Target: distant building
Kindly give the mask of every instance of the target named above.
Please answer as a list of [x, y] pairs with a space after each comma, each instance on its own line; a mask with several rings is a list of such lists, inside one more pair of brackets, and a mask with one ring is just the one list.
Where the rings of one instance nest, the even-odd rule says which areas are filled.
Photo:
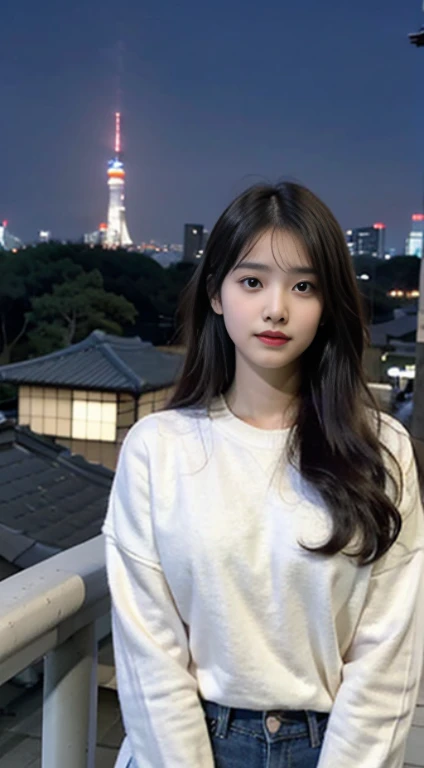
[[416, 256], [421, 259], [423, 255], [424, 231], [424, 214], [413, 214], [412, 219], [412, 227], [409, 235], [406, 240], [405, 249], [405, 254], [411, 256]]
[[84, 243], [92, 246], [99, 245], [103, 246], [106, 244], [107, 234], [108, 227], [106, 223], [100, 223], [98, 230], [84, 235]]
[[353, 257], [366, 256], [384, 259], [385, 253], [385, 224], [378, 222], [371, 226], [352, 229], [346, 231], [346, 241], [350, 252]]
[[39, 230], [38, 235], [38, 242], [41, 243], [46, 243], [50, 242], [51, 238], [51, 232], [48, 230]]
[[23, 245], [22, 241], [18, 238], [10, 233], [8, 229], [8, 222], [3, 220], [0, 224], [0, 250], [13, 250], [21, 248]]
[[183, 262], [195, 263], [202, 257], [205, 244], [205, 233], [204, 226], [199, 224], [185, 224], [184, 229], [184, 243]]

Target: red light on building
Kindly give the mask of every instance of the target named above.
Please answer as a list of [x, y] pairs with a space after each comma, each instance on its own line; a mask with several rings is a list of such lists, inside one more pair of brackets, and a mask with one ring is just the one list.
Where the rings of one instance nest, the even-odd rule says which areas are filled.
[[108, 227], [109, 226], [105, 223], [103, 222], [99, 224], [99, 231], [106, 231]]
[[7, 227], [8, 223], [8, 221], [7, 220], [3, 220], [2, 225], [5, 229]]
[[424, 214], [413, 214], [412, 217], [412, 221], [416, 222], [420, 222], [424, 221]]
[[378, 222], [373, 224], [373, 228], [378, 230], [382, 230], [386, 228], [385, 224], [380, 222]]

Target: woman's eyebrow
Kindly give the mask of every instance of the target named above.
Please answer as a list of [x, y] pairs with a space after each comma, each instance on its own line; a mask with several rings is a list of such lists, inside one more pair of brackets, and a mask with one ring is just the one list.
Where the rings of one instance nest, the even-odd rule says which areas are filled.
[[[233, 271], [240, 269], [251, 269], [264, 272], [271, 272], [272, 270], [270, 266], [262, 263], [252, 262], [246, 261], [242, 261], [234, 267]], [[317, 270], [311, 267], [307, 266], [300, 266], [298, 267], [291, 267], [286, 271], [290, 274], [302, 274], [300, 275], [309, 274], [318, 275]]]

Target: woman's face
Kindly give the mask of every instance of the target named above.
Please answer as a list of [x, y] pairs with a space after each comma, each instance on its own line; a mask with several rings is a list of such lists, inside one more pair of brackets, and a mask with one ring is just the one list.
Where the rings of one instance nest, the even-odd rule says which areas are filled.
[[[289, 232], [279, 230], [265, 232], [246, 256], [242, 255], [223, 281], [219, 297], [215, 297], [211, 302], [214, 311], [223, 316], [226, 329], [235, 346], [236, 360], [241, 360], [256, 367], [277, 369], [296, 368], [303, 353], [311, 344], [317, 332], [323, 313], [323, 300], [317, 275], [311, 264], [306, 250], [301, 241]], [[286, 343], [272, 346], [259, 337], [268, 331], [280, 332], [290, 338]]]

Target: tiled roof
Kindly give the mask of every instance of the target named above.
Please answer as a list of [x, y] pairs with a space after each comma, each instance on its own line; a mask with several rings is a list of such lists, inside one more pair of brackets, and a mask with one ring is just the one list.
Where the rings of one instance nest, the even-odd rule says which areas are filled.
[[93, 332], [83, 341], [48, 355], [0, 367], [0, 381], [24, 384], [91, 389], [139, 394], [146, 391], [172, 385], [175, 380], [182, 361], [182, 356], [157, 350], [150, 342], [144, 342], [138, 337], [127, 338], [109, 335], [98, 330]]
[[107, 502], [114, 473], [100, 465], [91, 464], [79, 456], [71, 455], [68, 450], [48, 439], [35, 434], [26, 427], [15, 426], [11, 421], [0, 424], [0, 557], [21, 568], [25, 568], [51, 555], [80, 543], [99, 534], [106, 511]]

